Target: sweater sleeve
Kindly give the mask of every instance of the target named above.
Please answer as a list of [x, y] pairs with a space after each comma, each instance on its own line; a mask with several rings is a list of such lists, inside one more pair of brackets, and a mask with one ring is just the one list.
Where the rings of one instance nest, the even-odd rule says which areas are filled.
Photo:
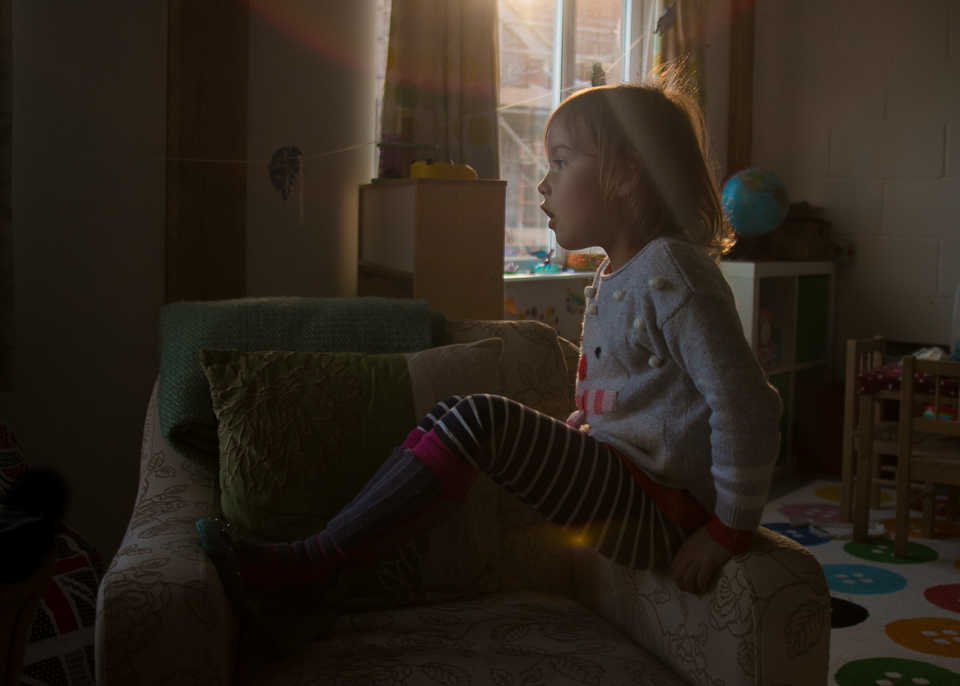
[[743, 553], [749, 547], [756, 529], [745, 530], [735, 529], [726, 526], [715, 514], [707, 525], [707, 531], [714, 540], [735, 554]]
[[711, 470], [717, 493], [715, 515], [727, 528], [739, 530], [753, 530], [758, 526], [767, 500], [773, 470], [780, 445], [779, 422], [783, 405], [777, 391], [770, 386], [744, 336], [740, 320], [732, 300], [693, 293], [661, 326], [666, 344], [677, 364], [687, 373], [710, 409]]

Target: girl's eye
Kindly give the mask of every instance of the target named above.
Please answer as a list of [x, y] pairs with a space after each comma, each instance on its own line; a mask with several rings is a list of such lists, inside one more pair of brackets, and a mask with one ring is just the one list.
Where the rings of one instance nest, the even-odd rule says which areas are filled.
[[561, 159], [557, 159], [553, 160], [553, 168], [557, 170], [560, 170], [565, 164], [565, 160]]

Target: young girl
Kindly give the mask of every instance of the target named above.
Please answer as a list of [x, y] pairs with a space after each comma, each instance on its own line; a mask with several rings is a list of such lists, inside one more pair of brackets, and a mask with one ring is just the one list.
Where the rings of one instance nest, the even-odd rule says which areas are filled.
[[479, 470], [555, 524], [578, 532], [580, 540], [614, 562], [637, 569], [669, 566], [680, 589], [704, 592], [718, 566], [748, 546], [765, 504], [779, 443], [780, 397], [767, 382], [745, 338], [731, 291], [715, 261], [734, 243], [702, 150], [702, 120], [691, 97], [661, 84], [591, 88], [571, 96], [552, 113], [544, 132], [550, 168], [539, 186], [543, 209], [560, 245], [569, 250], [598, 246], [608, 255], [586, 292], [587, 301], [578, 374], [577, 412], [564, 424], [503, 397], [483, 395], [448, 399], [437, 406], [396, 450], [358, 496], [318, 534], [302, 542], [269, 544], [244, 541], [215, 518], [197, 522], [201, 540], [233, 597], [251, 609], [270, 629], [268, 606], [250, 601], [258, 593], [305, 584], [332, 599], [350, 563], [372, 560], [434, 527], [460, 505]]

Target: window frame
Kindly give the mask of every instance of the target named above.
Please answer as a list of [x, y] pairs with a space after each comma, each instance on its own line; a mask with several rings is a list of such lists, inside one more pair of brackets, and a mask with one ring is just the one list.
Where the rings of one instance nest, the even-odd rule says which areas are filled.
[[[576, 34], [577, 0], [554, 0], [555, 14], [552, 95], [551, 111], [576, 90]], [[646, 44], [650, 39], [644, 35], [644, 23], [650, 23], [646, 16], [656, 5], [655, 0], [622, 0], [623, 31], [621, 38], [621, 66], [617, 81], [628, 82], [635, 80], [639, 74], [646, 74], [650, 60]], [[545, 228], [548, 233], [547, 250], [554, 250], [553, 260], [565, 266], [568, 253], [577, 251], [567, 251], [556, 243], [555, 233]], [[535, 264], [539, 261], [532, 257], [508, 257], [504, 255], [505, 272], [508, 263]], [[510, 106], [503, 106], [500, 111], [510, 109]]]

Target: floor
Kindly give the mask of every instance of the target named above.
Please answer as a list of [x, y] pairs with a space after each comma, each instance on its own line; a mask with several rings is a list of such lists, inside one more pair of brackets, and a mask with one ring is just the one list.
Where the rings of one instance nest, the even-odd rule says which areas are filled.
[[841, 479], [837, 477], [820, 475], [801, 472], [795, 472], [774, 480], [771, 486], [768, 502], [771, 502], [791, 493], [797, 491], [818, 480], [834, 480], [839, 484]]
[[[960, 525], [945, 521], [945, 497], [939, 504], [935, 539], [919, 538], [919, 530], [912, 532], [906, 561], [893, 558], [893, 541], [888, 533], [864, 543], [849, 542], [849, 531], [839, 523], [839, 479], [799, 473], [775, 482], [761, 525], [805, 545], [822, 565], [831, 596], [830, 686], [910, 686], [917, 684], [960, 686], [960, 582]], [[882, 509], [871, 510], [870, 520], [889, 532], [894, 512], [895, 495], [885, 490], [881, 495]], [[913, 513], [915, 526], [919, 527], [919, 513]]]

